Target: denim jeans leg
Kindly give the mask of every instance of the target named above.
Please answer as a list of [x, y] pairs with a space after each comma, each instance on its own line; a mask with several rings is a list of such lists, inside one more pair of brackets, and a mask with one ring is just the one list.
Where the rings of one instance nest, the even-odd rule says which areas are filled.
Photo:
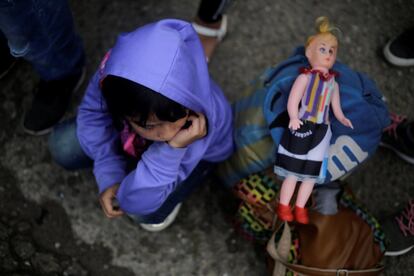
[[75, 32], [73, 20], [67, 0], [0, 0], [0, 30], [7, 38], [11, 53], [16, 57], [21, 57], [30, 62], [43, 80], [53, 80], [80, 73], [84, 64], [84, 55], [83, 46], [80, 38]]
[[59, 124], [55, 126], [49, 138], [48, 143], [50, 152], [55, 162], [66, 169], [70, 170], [74, 170], [88, 168], [92, 168], [93, 164], [93, 160], [88, 157], [84, 152], [80, 145], [77, 137], [76, 128], [76, 118], [72, 118]]
[[147, 215], [139, 216], [132, 215], [137, 222], [144, 223], [155, 224], [163, 222], [167, 216], [171, 213], [176, 206], [178, 204], [185, 200], [194, 190], [194, 189], [202, 184], [215, 167], [216, 164], [205, 161], [200, 161], [199, 163], [186, 180], [179, 184], [173, 192], [168, 196], [166, 200], [161, 206], [158, 210], [153, 213]]
[[4, 35], [1, 31], [0, 29], [0, 56], [2, 56], [6, 54], [4, 53], [8, 53], [10, 52], [9, 48], [7, 44], [7, 40]]

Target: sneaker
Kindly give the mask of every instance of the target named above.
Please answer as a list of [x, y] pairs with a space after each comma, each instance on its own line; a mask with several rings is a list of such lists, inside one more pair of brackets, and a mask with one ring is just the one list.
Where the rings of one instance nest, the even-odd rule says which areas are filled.
[[399, 66], [414, 66], [414, 28], [411, 28], [402, 33], [391, 40], [387, 43], [383, 50], [384, 56], [388, 62], [394, 65]]
[[389, 243], [385, 253], [386, 256], [398, 256], [404, 254], [408, 252], [414, 248], [414, 200], [410, 200], [410, 201], [404, 210], [397, 215], [385, 219], [382, 223], [382, 227], [386, 237]]
[[161, 231], [165, 229], [173, 223], [178, 214], [182, 204], [180, 203], [176, 205], [176, 206], [173, 210], [166, 218], [162, 223], [156, 224], [148, 224], [140, 223], [140, 226], [144, 229], [151, 232], [157, 232]]
[[222, 19], [218, 22], [210, 23], [203, 22], [200, 18], [196, 18], [192, 25], [199, 37], [204, 50], [207, 62], [209, 62], [216, 48], [226, 35], [227, 31], [227, 15], [222, 15]]
[[403, 116], [391, 113], [391, 125], [384, 129], [381, 139], [380, 146], [393, 150], [396, 154], [404, 160], [409, 163], [414, 164], [414, 121], [409, 121]]
[[83, 69], [81, 73], [59, 80], [45, 81], [41, 81], [35, 91], [31, 107], [26, 113], [23, 120], [23, 130], [27, 133], [33, 135], [43, 135], [49, 133], [55, 124], [57, 124], [63, 117], [69, 105], [72, 93], [78, 89], [84, 80], [85, 70]]

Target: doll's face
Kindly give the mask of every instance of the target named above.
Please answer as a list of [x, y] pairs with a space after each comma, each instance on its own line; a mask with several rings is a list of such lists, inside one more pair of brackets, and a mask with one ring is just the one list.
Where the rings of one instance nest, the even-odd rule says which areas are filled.
[[312, 68], [327, 69], [331, 69], [335, 62], [337, 54], [338, 43], [336, 38], [331, 34], [318, 34], [313, 38], [309, 44], [306, 49], [306, 55], [310, 64], [311, 64]]

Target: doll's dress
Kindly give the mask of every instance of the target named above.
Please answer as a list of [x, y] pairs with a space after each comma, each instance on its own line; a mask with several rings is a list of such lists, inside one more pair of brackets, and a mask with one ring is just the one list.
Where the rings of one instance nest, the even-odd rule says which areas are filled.
[[308, 82], [301, 103], [299, 111], [299, 117], [303, 123], [298, 130], [285, 129], [280, 142], [276, 156], [274, 171], [278, 177], [283, 179], [289, 175], [293, 175], [297, 177], [297, 181], [302, 181], [306, 179], [314, 179], [316, 183], [323, 183], [327, 169], [327, 160], [330, 141], [332, 135], [329, 122], [329, 110], [331, 98], [335, 85], [335, 72], [330, 72], [326, 75], [319, 71], [305, 68], [300, 71], [308, 76]]

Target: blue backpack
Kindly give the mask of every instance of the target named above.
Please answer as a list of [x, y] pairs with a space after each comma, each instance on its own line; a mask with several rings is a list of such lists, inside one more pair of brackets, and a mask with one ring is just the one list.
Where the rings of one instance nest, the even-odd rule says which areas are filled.
[[[298, 47], [293, 55], [275, 67], [268, 69], [233, 103], [234, 127], [234, 137], [236, 149], [233, 155], [219, 167], [219, 177], [228, 186], [233, 186], [241, 179], [251, 174], [273, 167], [277, 148], [283, 132], [287, 127], [289, 119], [286, 108], [290, 90], [302, 67], [310, 67], [304, 52], [304, 47]], [[390, 122], [388, 112], [382, 96], [375, 84], [367, 75], [354, 71], [340, 62], [336, 62], [333, 69], [340, 74], [335, 78], [339, 86], [341, 101], [341, 106], [344, 113], [352, 122], [354, 129], [347, 128], [337, 121], [332, 113], [330, 117], [332, 133], [327, 174], [325, 179], [325, 183], [338, 179], [349, 173], [374, 153], [380, 141], [382, 131]]]

